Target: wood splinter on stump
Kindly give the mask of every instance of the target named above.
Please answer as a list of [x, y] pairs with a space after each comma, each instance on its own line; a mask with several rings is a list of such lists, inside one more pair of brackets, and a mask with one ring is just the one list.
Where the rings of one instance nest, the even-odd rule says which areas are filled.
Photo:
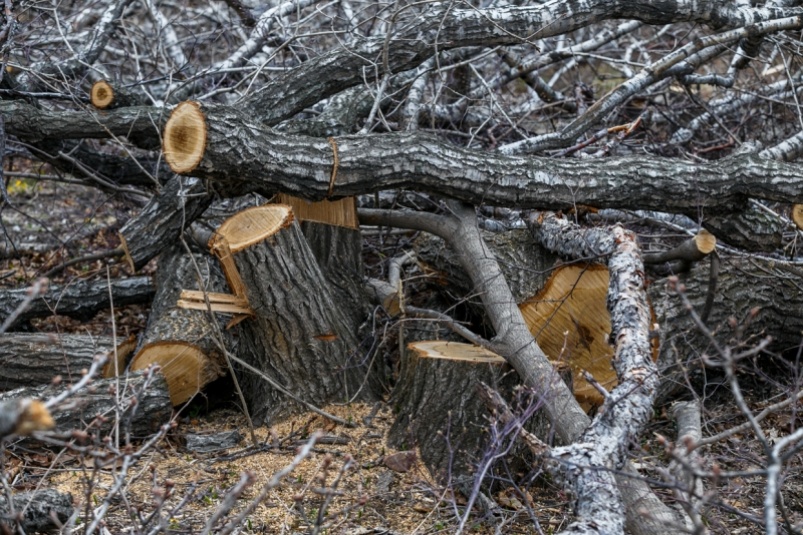
[[[359, 359], [356, 339], [342, 308], [332, 296], [329, 285], [300, 230], [289, 205], [270, 204], [245, 210], [224, 221], [210, 241], [210, 250], [220, 259], [226, 279], [235, 295], [244, 295], [254, 315], [240, 323], [239, 357], [300, 399], [318, 406], [337, 401], [346, 401], [356, 395], [360, 399], [374, 399], [374, 379], [366, 376], [365, 364]], [[240, 384], [252, 414], [257, 421], [268, 420], [299, 410], [299, 406], [257, 374], [242, 372]]]

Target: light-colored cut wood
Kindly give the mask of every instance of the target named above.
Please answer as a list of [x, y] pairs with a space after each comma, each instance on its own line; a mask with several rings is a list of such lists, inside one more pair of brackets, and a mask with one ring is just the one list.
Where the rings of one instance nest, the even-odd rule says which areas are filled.
[[504, 358], [484, 348], [470, 344], [456, 342], [442, 341], [423, 341], [408, 344], [408, 348], [416, 352], [419, 357], [426, 358], [479, 363], [496, 364], [503, 364], [506, 362]]
[[99, 80], [93, 84], [90, 94], [90, 100], [93, 106], [99, 109], [105, 109], [111, 105], [114, 100], [114, 90], [112, 86], [104, 80]]
[[609, 280], [608, 269], [601, 266], [571, 265], [558, 268], [539, 295], [521, 304], [520, 308], [531, 332], [540, 346], [551, 360], [567, 364], [572, 371], [575, 397], [586, 409], [602, 403], [604, 397], [582, 377], [582, 370], [588, 371], [596, 381], [609, 390], [617, 384], [617, 377], [611, 363], [614, 351], [608, 340], [611, 329], [610, 318], [606, 302]]
[[791, 214], [791, 218], [796, 225], [799, 229], [803, 229], [803, 204], [796, 204], [792, 206]]
[[300, 221], [310, 221], [355, 229], [359, 228], [356, 203], [356, 197], [349, 197], [333, 201], [328, 200], [312, 202], [285, 194], [280, 194], [276, 198], [277, 202], [291, 206], [296, 218]]
[[167, 163], [175, 173], [188, 173], [197, 167], [203, 158], [206, 149], [207, 137], [207, 130], [206, 119], [198, 103], [193, 101], [186, 101], [179, 104], [173, 111], [165, 126], [163, 134], [163, 150]]
[[143, 370], [155, 364], [159, 365], [168, 385], [171, 401], [174, 406], [185, 402], [190, 399], [209, 383], [222, 376], [223, 372], [215, 361], [207, 357], [201, 349], [192, 344], [179, 341], [161, 341], [149, 344], [143, 347], [133, 359], [131, 365], [132, 370]]
[[705, 229], [702, 229], [695, 235], [694, 240], [697, 248], [702, 254], [707, 255], [714, 251], [716, 247], [717, 241], [715, 236]]
[[137, 346], [137, 340], [136, 336], [132, 335], [118, 345], [116, 349], [109, 352], [108, 357], [108, 361], [104, 367], [103, 372], [103, 377], [108, 378], [122, 375], [126, 368], [126, 363], [128, 359], [134, 352]]
[[183, 290], [177, 303], [178, 307], [191, 310], [206, 310], [210, 309], [214, 312], [232, 314], [252, 315], [253, 312], [248, 305], [247, 300], [243, 297], [230, 294], [206, 292], [195, 290]]
[[269, 204], [247, 209], [226, 220], [212, 237], [209, 246], [213, 253], [223, 262], [224, 256], [235, 254], [252, 245], [259, 243], [280, 230], [290, 225], [294, 219], [292, 207], [284, 204]]

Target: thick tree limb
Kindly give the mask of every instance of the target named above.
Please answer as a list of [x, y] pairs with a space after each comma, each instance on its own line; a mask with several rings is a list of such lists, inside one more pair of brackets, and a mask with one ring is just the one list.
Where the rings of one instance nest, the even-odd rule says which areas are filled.
[[[507, 206], [565, 208], [582, 205], [671, 211], [725, 210], [740, 208], [749, 196], [785, 202], [803, 201], [803, 180], [797, 166], [748, 156], [733, 157], [708, 164], [695, 164], [660, 158], [622, 158], [598, 160], [560, 160], [505, 156], [462, 149], [427, 134], [405, 133], [365, 136], [344, 136], [333, 139], [338, 151], [336, 164], [331, 141], [309, 137], [282, 135], [252, 121], [238, 108], [195, 105], [198, 120], [182, 125], [166, 125], [178, 136], [196, 136], [200, 142], [189, 146], [185, 143], [173, 143], [165, 157], [178, 172], [216, 181], [224, 195], [233, 196], [255, 191], [267, 195], [280, 191], [312, 200], [361, 194], [387, 189], [413, 189], [444, 195], [475, 204], [488, 203]], [[188, 114], [183, 112], [180, 119], [186, 122]], [[330, 184], [336, 168], [334, 186]]]

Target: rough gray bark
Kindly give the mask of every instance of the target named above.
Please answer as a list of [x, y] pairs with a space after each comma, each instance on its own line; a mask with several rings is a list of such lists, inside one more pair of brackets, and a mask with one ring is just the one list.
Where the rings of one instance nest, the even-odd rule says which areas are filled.
[[[149, 277], [133, 277], [125, 279], [117, 279], [110, 281], [77, 281], [64, 286], [52, 286], [41, 296], [33, 300], [28, 308], [17, 317], [15, 324], [36, 318], [59, 314], [79, 318], [90, 318], [98, 312], [110, 306], [110, 291], [115, 307], [132, 304], [148, 303], [154, 296], [154, 287]], [[25, 299], [28, 289], [21, 289], [0, 291], [0, 322], [11, 315]]]
[[165, 109], [147, 106], [121, 108], [107, 111], [97, 110], [65, 111], [42, 110], [20, 100], [2, 100], [0, 104], [0, 114], [5, 119], [7, 133], [21, 138], [33, 143], [49, 140], [60, 141], [70, 139], [84, 139], [88, 138], [107, 139], [113, 135], [121, 137], [135, 135], [147, 138], [151, 141], [160, 139], [160, 134], [168, 115]]
[[[172, 415], [172, 407], [166, 383], [160, 373], [155, 375], [143, 389], [148, 375], [143, 372], [119, 377], [94, 381], [86, 388], [70, 397], [60, 406], [51, 411], [53, 417], [56, 421], [56, 429], [62, 431], [73, 430], [83, 430], [104, 435], [112, 430], [115, 426], [120, 425], [121, 432], [130, 433], [133, 438], [144, 438], [157, 431], [160, 426], [168, 422]], [[48, 385], [14, 390], [0, 394], [0, 401], [28, 398], [43, 400], [61, 393], [70, 385], [63, 384], [59, 385]]]
[[[799, 282], [803, 274], [800, 266], [773, 259], [719, 253], [721, 262], [713, 304], [707, 322], [718, 342], [724, 346], [738, 344], [752, 337], [769, 335], [773, 339], [768, 349], [780, 353], [798, 351], [800, 344], [800, 333], [803, 329], [803, 294]], [[661, 328], [661, 346], [660, 363], [666, 378], [661, 387], [660, 399], [665, 399], [672, 393], [686, 386], [685, 374], [693, 374], [702, 367], [701, 356], [711, 350], [709, 339], [701, 334], [675, 292], [666, 281], [657, 281], [649, 288], [657, 321]], [[710, 283], [708, 262], [701, 262], [690, 271], [679, 276], [687, 296], [698, 313], [704, 309]], [[737, 327], [730, 325], [730, 318], [737, 319]]]
[[333, 298], [347, 318], [351, 330], [356, 336], [359, 328], [366, 320], [370, 312], [368, 297], [363, 286], [364, 270], [362, 259], [362, 237], [360, 230], [309, 221], [302, 221], [301, 229], [322, 273], [328, 282]]
[[4, 391], [24, 387], [30, 387], [50, 384], [56, 376], [60, 376], [63, 381], [76, 382], [91, 365], [96, 355], [114, 352], [113, 338], [109, 337], [101, 337], [79, 334], [49, 334], [7, 333], [0, 336], [0, 390]]
[[[327, 283], [296, 222], [291, 219], [289, 224], [263, 240], [231, 255], [245, 286], [246, 298], [255, 315], [239, 324], [240, 337], [238, 355], [298, 397], [319, 407], [329, 403], [347, 401], [356, 396], [360, 399], [372, 399], [376, 396], [374, 380], [366, 374], [366, 363], [362, 361], [354, 334], [332, 296]], [[250, 372], [243, 371], [240, 382], [254, 420], [269, 422], [302, 408], [284, 394], [268, 385], [264, 379]]]
[[[331, 193], [334, 197], [351, 196], [387, 189], [416, 189], [477, 204], [487, 203], [508, 206], [558, 209], [571, 208], [579, 204], [600, 207], [646, 209], [695, 213], [702, 205], [709, 211], [740, 209], [749, 197], [786, 202], [803, 202], [803, 182], [796, 165], [760, 159], [754, 156], [737, 156], [710, 163], [690, 163], [664, 158], [557, 159], [515, 157], [463, 149], [422, 133], [389, 133], [378, 136], [343, 136], [335, 139], [338, 157], [335, 181]], [[214, 180], [223, 195], [235, 196], [250, 192], [266, 195], [282, 192], [312, 200], [322, 200], [330, 195], [330, 182], [335, 166], [333, 146], [325, 139], [278, 134], [256, 122], [239, 109], [221, 106], [201, 106], [208, 127], [206, 149], [200, 164], [186, 174]]]
[[176, 176], [168, 181], [162, 188], [160, 192], [153, 197], [147, 206], [125, 224], [120, 231], [121, 240], [128, 260], [136, 272], [146, 265], [149, 260], [155, 257], [166, 247], [176, 242], [184, 230], [190, 227], [191, 223], [199, 217], [210, 204], [213, 198], [202, 181], [194, 178], [184, 178]]
[[160, 256], [156, 275], [156, 292], [146, 328], [142, 336], [138, 350], [131, 363], [132, 369], [144, 369], [146, 363], [155, 362], [159, 364], [168, 383], [174, 406], [184, 402], [208, 384], [227, 373], [225, 350], [236, 351], [236, 341], [226, 329], [223, 317], [205, 310], [189, 310], [176, 305], [183, 290], [198, 290], [206, 292], [226, 293], [227, 285], [218, 263], [211, 255], [198, 253], [189, 254], [181, 243], [171, 243]]
[[31, 492], [13, 494], [10, 501], [7, 496], [0, 496], [0, 515], [6, 518], [1, 521], [3, 525], [14, 529], [18, 525], [25, 533], [47, 532], [61, 528], [73, 514], [73, 499], [72, 495], [48, 489]]
[[620, 383], [608, 395], [594, 420], [575, 442], [552, 451], [551, 457], [563, 465], [565, 477], [577, 500], [575, 511], [577, 518], [563, 533], [624, 533], [625, 512], [620, 489], [612, 472], [604, 469], [620, 470], [627, 461], [627, 449], [651, 417], [659, 379], [649, 340], [650, 314], [646, 293], [644, 269], [634, 234], [618, 226], [608, 229], [582, 229], [546, 213], [546, 216], [531, 218], [533, 232], [543, 245], [561, 255], [587, 259], [590, 255], [606, 257], [610, 273], [608, 300], [612, 326], [611, 337], [616, 343], [616, 353], [613, 363]]
[[313, 59], [279, 77], [246, 100], [245, 105], [259, 114], [259, 120], [268, 124], [276, 124], [324, 98], [363, 82], [367, 72], [372, 78], [414, 68], [430, 58], [435, 51], [479, 45], [490, 46], [520, 43], [522, 35], [532, 39], [540, 39], [573, 31], [598, 21], [616, 19], [634, 19], [658, 25], [684, 21], [704, 23], [717, 28], [735, 28], [796, 12], [789, 10], [742, 9], [710, 0], [700, 2], [680, 1], [670, 7], [645, 0], [591, 1], [545, 3], [536, 5], [465, 9], [437, 5], [411, 19], [402, 19], [392, 26], [388, 36], [355, 39], [347, 49], [338, 49]]

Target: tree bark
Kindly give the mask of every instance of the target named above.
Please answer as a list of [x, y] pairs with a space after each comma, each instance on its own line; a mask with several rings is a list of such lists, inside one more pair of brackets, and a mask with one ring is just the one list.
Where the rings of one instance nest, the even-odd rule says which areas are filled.
[[192, 398], [208, 384], [226, 374], [227, 368], [224, 350], [234, 351], [236, 345], [234, 340], [225, 329], [225, 323], [221, 323], [212, 311], [183, 309], [178, 303], [182, 290], [196, 290], [221, 293], [226, 289], [226, 282], [216, 261], [209, 255], [187, 253], [181, 243], [173, 243], [161, 254], [156, 275], [156, 291], [147, 326], [139, 348], [131, 363], [131, 370], [142, 370], [153, 364], [158, 364], [168, 384], [173, 405], [178, 405]]
[[[175, 172], [215, 180], [223, 194], [231, 197], [254, 191], [267, 196], [282, 192], [312, 200], [363, 194], [380, 190], [412, 188], [477, 204], [486, 203], [524, 208], [570, 209], [579, 204], [599, 207], [645, 209], [695, 213], [703, 203], [708, 211], [741, 209], [749, 197], [786, 202], [803, 202], [803, 181], [795, 165], [739, 155], [712, 163], [688, 163], [670, 159], [625, 157], [600, 160], [529, 158], [466, 150], [421, 133], [390, 133], [379, 136], [344, 136], [336, 138], [337, 162], [332, 144], [328, 140], [278, 134], [256, 122], [237, 108], [184, 102], [181, 120], [192, 106], [192, 124], [175, 128], [177, 140], [185, 139], [182, 132], [198, 133], [197, 141], [190, 146], [177, 142], [164, 154]], [[166, 124], [165, 140], [169, 135], [176, 112]], [[620, 195], [624, 187], [628, 195]]]
[[138, 271], [150, 260], [155, 257], [166, 247], [176, 242], [184, 231], [202, 214], [211, 203], [213, 198], [202, 181], [194, 178], [174, 177], [165, 184], [160, 192], [153, 197], [147, 206], [125, 224], [120, 231], [121, 242], [127, 258], [134, 271]]
[[[113, 357], [116, 349], [122, 361], [133, 348], [115, 348], [112, 337], [98, 337], [89, 335], [75, 334], [52, 335], [48, 334], [7, 333], [0, 336], [0, 391], [50, 384], [57, 377], [69, 383], [76, 382], [91, 365], [97, 354], [110, 354], [111, 358], [104, 372], [106, 378], [114, 375]], [[124, 366], [118, 370], [123, 372]], [[121, 345], [126, 346], [125, 340]]]
[[8, 518], [1, 523], [14, 531], [17, 525], [26, 533], [48, 532], [62, 527], [73, 514], [73, 498], [71, 494], [46, 489], [32, 492], [13, 494], [9, 500], [7, 496], [0, 496], [0, 515]]
[[[144, 438], [153, 433], [170, 420], [172, 411], [167, 385], [161, 374], [156, 374], [151, 380], [147, 380], [148, 374], [138, 373], [119, 377], [94, 381], [88, 387], [69, 397], [65, 403], [51, 411], [58, 430], [83, 430], [103, 434], [110, 432], [118, 424], [122, 432], [130, 433], [133, 438]], [[17, 389], [0, 394], [0, 401], [12, 400], [21, 398], [44, 399], [58, 395], [69, 386], [62, 384]]]
[[[235, 296], [244, 292], [254, 316], [240, 323], [240, 339], [238, 353], [243, 360], [304, 401], [320, 406], [327, 403], [347, 401], [353, 398], [371, 399], [375, 397], [374, 379], [366, 375], [366, 363], [362, 361], [355, 338], [341, 309], [335, 303], [327, 283], [287, 205], [268, 205], [249, 209], [227, 220], [218, 230], [210, 247], [223, 263], [224, 271]], [[275, 388], [267, 386], [263, 378], [244, 371], [240, 383], [254, 419], [270, 421], [298, 410], [299, 406]]]
[[[99, 311], [111, 306], [110, 295], [115, 307], [133, 304], [149, 303], [154, 294], [154, 287], [149, 277], [133, 277], [125, 279], [117, 279], [110, 281], [77, 281], [65, 286], [52, 286], [42, 295], [34, 299], [27, 308], [18, 315], [13, 325], [32, 319], [54, 315], [63, 315], [85, 319], [93, 317]], [[28, 290], [23, 289], [0, 291], [0, 320], [5, 320], [25, 301]]]

